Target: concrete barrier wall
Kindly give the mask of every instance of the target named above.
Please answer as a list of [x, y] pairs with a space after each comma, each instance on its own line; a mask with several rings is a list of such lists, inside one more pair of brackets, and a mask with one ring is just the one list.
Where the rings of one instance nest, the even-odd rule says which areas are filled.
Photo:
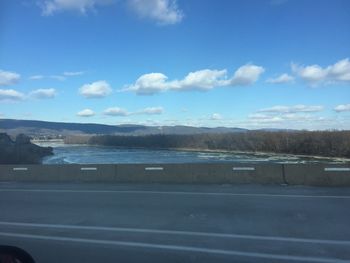
[[288, 184], [293, 185], [300, 185], [323, 186], [350, 186], [350, 164], [333, 165], [327, 164], [285, 164], [284, 169], [285, 179]]
[[258, 183], [262, 184], [275, 183], [279, 184], [283, 182], [281, 165], [254, 165], [212, 164], [199, 163], [197, 164], [134, 164], [136, 165], [124, 164], [116, 165], [116, 181], [121, 182], [133, 182], [182, 183]]
[[70, 182], [77, 181], [75, 182], [86, 181], [113, 181], [115, 178], [115, 165], [78, 165], [72, 164], [74, 165], [0, 165], [0, 181], [30, 181], [53, 182]]
[[190, 163], [186, 164], [118, 164], [80, 165], [76, 164], [68, 165], [0, 165], [0, 181], [65, 182], [110, 182], [121, 183], [125, 182], [144, 183], [206, 183], [221, 184], [225, 183], [234, 184], [281, 184], [300, 185], [323, 186], [350, 186], [350, 165], [304, 164], [256, 164], [224, 163], [220, 164], [216, 163], [212, 164], [200, 163]]

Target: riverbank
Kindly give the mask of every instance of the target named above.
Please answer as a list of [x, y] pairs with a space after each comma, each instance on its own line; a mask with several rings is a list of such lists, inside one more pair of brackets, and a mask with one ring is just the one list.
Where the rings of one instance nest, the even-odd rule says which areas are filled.
[[125, 147], [121, 147], [101, 145], [79, 144], [65, 144], [62, 142], [55, 141], [47, 141], [35, 142], [42, 146], [50, 146], [54, 148], [54, 155], [45, 159], [44, 164], [67, 163], [151, 163], [155, 162], [160, 163], [178, 163], [183, 162], [187, 163], [196, 162], [240, 162], [293, 163], [349, 163], [350, 159], [343, 158], [316, 156], [285, 154], [261, 152], [234, 151], [190, 148], [165, 148]]
[[324, 159], [338, 161], [342, 163], [346, 162], [350, 162], [350, 158], [336, 157], [319, 156], [315, 155], [308, 155], [292, 154], [288, 154], [269, 152], [258, 152], [238, 151], [221, 150], [209, 149], [202, 149], [182, 148], [178, 148], [174, 149], [167, 149], [170, 150], [176, 150], [183, 151], [196, 152], [217, 153], [239, 154], [251, 154], [265, 156], [277, 156], [275, 157], [282, 156], [293, 157], [304, 158], [308, 158], [324, 160]]

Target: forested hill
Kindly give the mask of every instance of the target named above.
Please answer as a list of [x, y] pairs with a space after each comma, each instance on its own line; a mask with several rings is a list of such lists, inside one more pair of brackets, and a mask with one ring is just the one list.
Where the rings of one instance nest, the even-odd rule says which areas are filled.
[[[93, 136], [84, 142], [88, 144], [124, 147], [161, 148], [179, 149], [183, 148], [203, 150], [245, 151], [246, 152], [264, 152], [320, 156], [335, 157], [343, 157], [350, 158], [350, 131], [296, 131], [292, 132], [282, 131], [273, 132], [263, 131], [250, 131], [243, 133], [209, 134], [185, 135], [159, 135], [137, 136]], [[66, 143], [74, 143], [79, 141], [72, 139]]]
[[154, 126], [134, 125], [130, 124], [126, 125], [111, 125], [87, 123], [75, 123], [53, 122], [29, 120], [0, 119], [0, 132], [5, 132], [12, 135], [16, 135], [21, 133], [32, 136], [47, 135], [56, 135], [93, 134], [104, 134], [111, 135], [109, 134], [124, 135], [138, 135], [161, 134], [190, 134], [213, 133], [218, 133], [239, 132], [246, 131], [245, 129], [220, 127], [216, 128], [182, 126]]

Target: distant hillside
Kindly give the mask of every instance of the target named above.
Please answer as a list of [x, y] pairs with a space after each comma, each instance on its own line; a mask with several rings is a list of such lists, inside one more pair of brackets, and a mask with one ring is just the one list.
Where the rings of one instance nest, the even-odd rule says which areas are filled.
[[[103, 135], [97, 136], [92, 136], [84, 142], [93, 145], [100, 145], [131, 148], [147, 148], [152, 149], [156, 148], [169, 149], [184, 149], [201, 150], [232, 151], [276, 153], [305, 155], [312, 156], [339, 157], [350, 158], [350, 131], [306, 131], [290, 132], [282, 131], [278, 132], [264, 131], [250, 131], [243, 133], [236, 133], [177, 135], [166, 135], [128, 136]], [[72, 138], [66, 143], [82, 143], [76, 138]]]
[[115, 125], [93, 124], [75, 123], [53, 122], [30, 120], [0, 119], [0, 132], [5, 132], [12, 135], [15, 135], [23, 133], [32, 136], [54, 136], [61, 135], [63, 136], [81, 134], [95, 134], [118, 135], [140, 135], [163, 134], [192, 134], [215, 133], [224, 133], [241, 132], [248, 131], [245, 129], [220, 127], [216, 128], [181, 126], [155, 126], [131, 125]]

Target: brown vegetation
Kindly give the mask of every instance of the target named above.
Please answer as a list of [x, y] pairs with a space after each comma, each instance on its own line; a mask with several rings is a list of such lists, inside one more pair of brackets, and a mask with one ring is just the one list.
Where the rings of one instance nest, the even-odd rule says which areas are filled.
[[79, 143], [83, 142], [90, 144], [121, 147], [164, 148], [169, 148], [173, 149], [182, 148], [205, 150], [242, 151], [253, 152], [267, 152], [293, 154], [308, 155], [314, 155], [332, 157], [345, 157], [350, 158], [350, 131], [297, 131], [289, 132], [283, 131], [279, 132], [257, 131], [250, 131], [246, 132], [218, 134], [175, 135], [159, 135], [137, 136], [118, 136], [110, 135], [94, 136], [90, 138], [70, 138], [65, 142], [72, 143]]

